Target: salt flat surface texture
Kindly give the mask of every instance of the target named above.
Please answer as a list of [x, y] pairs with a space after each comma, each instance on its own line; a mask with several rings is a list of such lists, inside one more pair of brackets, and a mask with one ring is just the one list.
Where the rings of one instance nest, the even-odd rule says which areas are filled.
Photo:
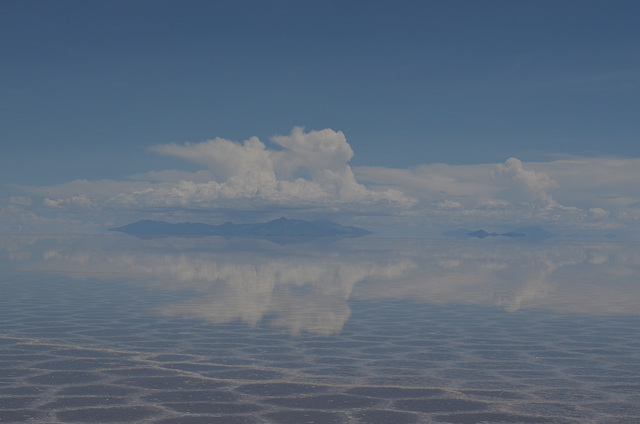
[[68, 237], [3, 236], [0, 241], [0, 422], [95, 423], [416, 423], [640, 423], [640, 246], [636, 244], [546, 242], [531, 243], [509, 240], [386, 240], [367, 238], [352, 240], [277, 244], [255, 239], [226, 240], [219, 237], [138, 239], [124, 235]]

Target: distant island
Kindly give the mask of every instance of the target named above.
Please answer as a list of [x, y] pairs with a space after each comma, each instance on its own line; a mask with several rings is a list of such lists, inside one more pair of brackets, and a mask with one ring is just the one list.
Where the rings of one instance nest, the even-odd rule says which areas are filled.
[[494, 232], [490, 233], [484, 230], [473, 231], [465, 228], [460, 228], [455, 230], [444, 232], [443, 235], [447, 237], [463, 239], [466, 238], [475, 238], [498, 237], [498, 236], [516, 239], [531, 240], [546, 240], [556, 236], [556, 235], [540, 227], [534, 226], [527, 227], [522, 227], [506, 233], [498, 233]]
[[111, 231], [120, 232], [144, 238], [156, 236], [220, 236], [229, 238], [234, 237], [247, 237], [272, 239], [295, 238], [350, 238], [359, 237], [371, 234], [368, 230], [352, 226], [345, 226], [326, 220], [308, 221], [282, 218], [263, 223], [245, 224], [236, 224], [229, 222], [219, 225], [213, 225], [201, 223], [170, 223], [161, 221], [143, 220], [120, 227], [107, 229]]

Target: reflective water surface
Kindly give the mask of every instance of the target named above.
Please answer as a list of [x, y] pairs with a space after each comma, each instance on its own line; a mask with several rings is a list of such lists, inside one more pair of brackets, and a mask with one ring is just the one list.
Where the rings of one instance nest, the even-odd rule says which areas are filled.
[[256, 239], [164, 238], [142, 240], [124, 235], [70, 237], [3, 236], [0, 240], [0, 422], [294, 423], [640, 423], [640, 245], [616, 243], [522, 242], [510, 240], [401, 240], [366, 238], [350, 240], [278, 244]]

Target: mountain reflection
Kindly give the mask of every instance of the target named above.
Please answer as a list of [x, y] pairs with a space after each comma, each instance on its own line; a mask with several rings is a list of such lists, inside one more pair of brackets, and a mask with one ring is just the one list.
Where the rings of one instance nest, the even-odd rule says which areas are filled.
[[218, 323], [240, 320], [252, 326], [264, 320], [295, 335], [304, 332], [325, 335], [340, 332], [350, 315], [349, 300], [403, 298], [426, 304], [464, 304], [503, 308], [510, 313], [525, 309], [543, 309], [566, 313], [605, 314], [640, 314], [640, 246], [633, 244], [580, 243], [545, 242], [528, 244], [514, 241], [460, 240], [409, 240], [373, 239], [347, 240], [329, 244], [275, 245], [259, 240], [227, 240], [215, 238], [174, 238], [151, 240], [140, 240], [124, 236], [95, 236], [91, 237], [3, 237], [0, 241], [5, 263], [16, 270], [63, 273], [74, 279], [120, 279], [157, 290], [186, 290], [194, 294], [188, 299], [158, 308], [156, 312], [165, 315], [191, 317]]

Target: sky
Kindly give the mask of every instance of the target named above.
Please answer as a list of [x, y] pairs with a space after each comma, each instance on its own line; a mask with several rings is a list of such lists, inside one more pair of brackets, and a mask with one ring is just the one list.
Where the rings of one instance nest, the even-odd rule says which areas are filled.
[[0, 8], [0, 232], [99, 232], [143, 218], [212, 223], [264, 221], [282, 216], [305, 219], [328, 218], [341, 223], [364, 226], [379, 235], [428, 236], [459, 227], [504, 231], [527, 225], [539, 225], [555, 231], [640, 236], [640, 37], [638, 1], [269, 1], [2, 1]]

